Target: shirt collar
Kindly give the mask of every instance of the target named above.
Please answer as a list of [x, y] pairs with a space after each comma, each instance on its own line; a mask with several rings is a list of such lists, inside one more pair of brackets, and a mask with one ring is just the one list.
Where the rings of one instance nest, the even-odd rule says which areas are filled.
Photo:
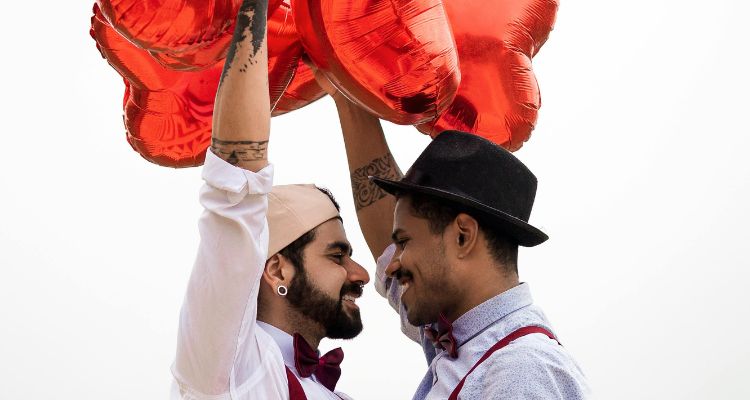
[[474, 337], [492, 324], [517, 310], [532, 304], [532, 299], [528, 284], [522, 283], [510, 289], [485, 301], [462, 315], [453, 322], [453, 334], [459, 346]]
[[258, 326], [264, 330], [268, 334], [269, 334], [279, 347], [286, 366], [296, 371], [294, 356], [294, 349], [293, 336], [269, 324], [262, 321], [257, 321]]

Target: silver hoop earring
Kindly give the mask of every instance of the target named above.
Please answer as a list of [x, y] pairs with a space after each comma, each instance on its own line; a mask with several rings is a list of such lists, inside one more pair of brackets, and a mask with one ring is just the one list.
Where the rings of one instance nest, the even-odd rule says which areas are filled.
[[281, 296], [286, 296], [288, 292], [287, 287], [283, 285], [279, 285], [276, 289], [277, 294]]

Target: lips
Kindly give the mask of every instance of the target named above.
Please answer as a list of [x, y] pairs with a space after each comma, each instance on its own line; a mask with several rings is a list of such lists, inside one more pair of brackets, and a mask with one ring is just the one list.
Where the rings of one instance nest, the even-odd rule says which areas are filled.
[[342, 297], [342, 303], [345, 304], [350, 307], [357, 309], [359, 308], [357, 304], [356, 305], [356, 300], [359, 296], [360, 295], [347, 294], [343, 296]]
[[395, 272], [395, 277], [402, 288], [402, 293], [406, 291], [413, 283], [413, 276], [410, 272], [400, 269]]

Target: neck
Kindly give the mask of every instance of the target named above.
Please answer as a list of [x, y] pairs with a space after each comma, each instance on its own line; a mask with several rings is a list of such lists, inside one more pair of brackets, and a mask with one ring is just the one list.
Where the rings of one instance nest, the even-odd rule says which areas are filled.
[[467, 282], [461, 285], [462, 293], [458, 296], [458, 300], [452, 306], [444, 309], [444, 314], [450, 321], [454, 321], [472, 309], [492, 298], [510, 289], [519, 285], [518, 275], [514, 273], [505, 275], [503, 266], [497, 265], [488, 266], [483, 272], [478, 272], [475, 264], [472, 272], [469, 267], [469, 276], [464, 277], [463, 282]]
[[[301, 335], [313, 349], [317, 349], [322, 338], [325, 337], [325, 330], [320, 324], [312, 321], [308, 318], [301, 315], [297, 312], [293, 310], [289, 310], [286, 312], [280, 312], [258, 315], [258, 320], [269, 324], [291, 335], [297, 333]], [[279, 317], [274, 318], [274, 316], [280, 316], [283, 315], [283, 318]]]

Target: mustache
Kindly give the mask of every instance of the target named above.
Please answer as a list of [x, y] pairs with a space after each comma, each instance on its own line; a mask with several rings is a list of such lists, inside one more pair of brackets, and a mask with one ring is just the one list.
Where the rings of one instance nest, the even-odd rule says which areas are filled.
[[343, 285], [340, 293], [340, 297], [343, 297], [345, 295], [350, 294], [356, 297], [360, 297], [363, 293], [364, 282], [349, 282]]
[[404, 270], [403, 268], [400, 268], [393, 273], [393, 277], [398, 281], [405, 277], [406, 278], [413, 279], [413, 275], [408, 271]]

